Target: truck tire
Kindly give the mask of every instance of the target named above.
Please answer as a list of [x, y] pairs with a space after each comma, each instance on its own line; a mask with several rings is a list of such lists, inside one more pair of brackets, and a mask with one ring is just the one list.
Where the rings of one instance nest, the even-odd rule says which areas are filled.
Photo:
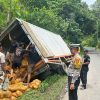
[[50, 64], [51, 71], [54, 73], [61, 74], [67, 74], [66, 68], [67, 70], [67, 65], [64, 63], [60, 64], [62, 65], [52, 64]]
[[40, 76], [38, 76], [40, 80], [45, 80], [51, 73], [50, 68], [49, 68], [40, 74], [38, 75]]
[[65, 73], [62, 66], [59, 66], [57, 70], [57, 73], [60, 74], [65, 74]]
[[67, 70], [68, 68], [67, 64], [63, 63], [62, 66], [62, 68], [65, 74], [67, 74]]

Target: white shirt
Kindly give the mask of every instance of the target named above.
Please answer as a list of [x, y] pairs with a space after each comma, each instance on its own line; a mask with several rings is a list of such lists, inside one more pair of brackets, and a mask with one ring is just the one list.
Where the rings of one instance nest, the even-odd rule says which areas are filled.
[[[3, 73], [1, 65], [3, 63], [5, 63], [5, 56], [1, 51], [0, 53], [0, 75], [2, 73], [3, 75], [1, 76], [0, 77], [0, 79], [4, 80], [4, 71]], [[4, 83], [0, 83], [0, 90], [2, 88], [2, 84]]]
[[0, 53], [0, 66], [1, 68], [1, 64], [4, 63], [5, 63], [5, 56], [1, 51]]

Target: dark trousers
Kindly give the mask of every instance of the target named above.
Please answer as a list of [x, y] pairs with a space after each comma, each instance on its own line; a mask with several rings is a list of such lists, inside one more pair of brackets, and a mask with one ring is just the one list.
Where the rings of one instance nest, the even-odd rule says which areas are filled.
[[87, 80], [87, 76], [88, 70], [87, 68], [83, 68], [82, 67], [80, 77], [83, 85], [86, 89]]
[[72, 82], [72, 77], [70, 76], [68, 76], [68, 88], [69, 92], [68, 90], [69, 96], [69, 100], [78, 100], [78, 96], [77, 93], [78, 87], [80, 83], [80, 77], [77, 79], [79, 80], [75, 80], [77, 81], [73, 84], [75, 84], [75, 89], [74, 90], [70, 90], [71, 80]]

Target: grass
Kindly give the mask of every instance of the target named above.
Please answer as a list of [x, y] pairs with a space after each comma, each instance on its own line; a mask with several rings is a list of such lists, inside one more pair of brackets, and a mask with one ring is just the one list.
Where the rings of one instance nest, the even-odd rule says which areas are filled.
[[45, 80], [43, 81], [40, 88], [36, 90], [30, 90], [24, 94], [20, 97], [19, 96], [18, 100], [56, 100], [57, 96], [59, 96], [59, 95], [61, 92], [63, 88], [66, 83], [66, 78], [68, 77], [61, 75], [56, 75], [58, 74], [50, 76]]

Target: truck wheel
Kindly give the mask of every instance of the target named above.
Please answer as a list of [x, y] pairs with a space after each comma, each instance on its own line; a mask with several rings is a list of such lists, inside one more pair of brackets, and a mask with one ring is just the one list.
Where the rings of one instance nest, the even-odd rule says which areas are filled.
[[43, 72], [38, 76], [40, 78], [38, 79], [45, 80], [51, 73], [50, 68], [49, 68]]
[[62, 65], [52, 64], [50, 66], [51, 70], [53, 73], [62, 74], [66, 74], [67, 70], [66, 72], [67, 66], [65, 63], [62, 63]]
[[67, 74], [67, 71], [68, 67], [64, 62], [62, 65], [62, 68], [65, 74]]
[[62, 66], [59, 66], [57, 70], [57, 73], [60, 74], [65, 74], [64, 70], [63, 70]]
[[60, 74], [67, 74], [67, 67], [65, 63], [62, 63], [62, 65], [59, 65], [57, 72]]

